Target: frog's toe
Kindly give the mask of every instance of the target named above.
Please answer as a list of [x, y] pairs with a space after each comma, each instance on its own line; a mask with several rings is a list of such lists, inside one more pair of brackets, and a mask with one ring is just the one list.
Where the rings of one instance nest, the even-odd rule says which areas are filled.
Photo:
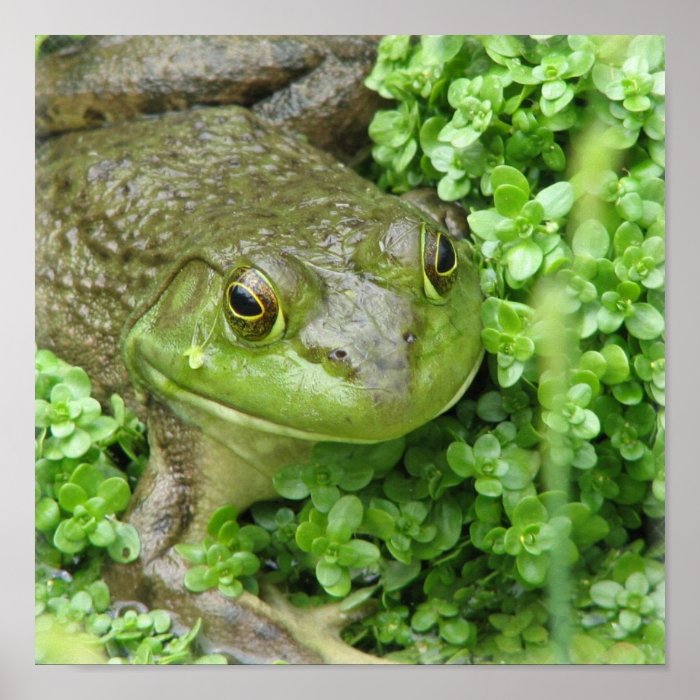
[[222, 653], [234, 663], [251, 664], [287, 663], [294, 664], [364, 664], [387, 663], [380, 658], [362, 652], [341, 641], [340, 630], [346, 625], [371, 612], [368, 606], [359, 606], [351, 611], [342, 611], [339, 603], [308, 610], [293, 607], [277, 589], [267, 587], [264, 591], [264, 599], [246, 592], [234, 599], [225, 596], [215, 589], [195, 594], [186, 590], [182, 584], [186, 569], [180, 557], [165, 555], [147, 564], [151, 603], [168, 610], [177, 611], [176, 618], [183, 628], [193, 626], [199, 618], [202, 622], [202, 630], [198, 639], [202, 653]]
[[344, 608], [342, 601], [305, 609], [298, 608], [292, 605], [284, 594], [276, 586], [269, 584], [262, 584], [261, 597], [270, 605], [283, 614], [291, 618], [299, 618], [311, 621], [315, 628], [336, 634], [349, 624], [363, 619], [376, 611], [377, 602], [371, 599], [349, 609]]
[[342, 641], [339, 630], [362, 615], [359, 610], [344, 613], [337, 603], [310, 610], [294, 608], [278, 593], [265, 600], [245, 592], [235, 600], [227, 599], [215, 590], [195, 595], [192, 602], [203, 621], [203, 632], [200, 638], [201, 649], [206, 653], [222, 653], [236, 663], [349, 664], [368, 664], [387, 663], [383, 659], [361, 652]]

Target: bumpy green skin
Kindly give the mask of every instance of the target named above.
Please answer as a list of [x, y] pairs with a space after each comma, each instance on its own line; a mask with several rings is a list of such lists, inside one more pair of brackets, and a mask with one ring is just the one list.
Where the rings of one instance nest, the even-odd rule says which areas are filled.
[[[117, 338], [122, 337], [129, 372], [169, 401], [187, 393], [261, 419], [270, 431], [315, 439], [382, 441], [406, 433], [443, 411], [466, 381], [480, 352], [478, 311], [481, 298], [467, 243], [458, 241], [459, 277], [445, 304], [435, 305], [423, 292], [419, 239], [422, 219], [413, 207], [384, 194], [329, 157], [290, 138], [277, 135], [243, 109], [227, 108], [164, 116], [157, 124], [147, 121], [65, 137], [48, 143], [38, 158], [39, 234], [37, 245], [37, 325], [40, 343], [49, 340], [61, 353], [73, 355], [89, 369], [115, 366], [110, 375], [119, 373]], [[221, 311], [223, 281], [228, 271], [244, 264], [260, 268], [278, 289], [288, 326], [283, 339], [263, 347], [235, 341]], [[185, 351], [206, 339], [204, 367], [191, 369]], [[125, 382], [119, 379], [107, 388], [121, 391]], [[333, 350], [346, 353], [342, 360], [331, 358]], [[91, 341], [96, 335], [105, 343], [97, 347]]]
[[[242, 661], [365, 662], [362, 654], [344, 649], [336, 637], [343, 616], [326, 617], [327, 625], [247, 595], [233, 602], [214, 592], [193, 596], [182, 589], [182, 563], [171, 548], [179, 541], [199, 538], [212, 509], [230, 501], [243, 508], [258, 499], [272, 497], [271, 476], [291, 461], [307, 457], [314, 440], [378, 441], [407, 433], [446, 409], [465, 390], [481, 358], [478, 279], [466, 241], [455, 241], [460, 274], [444, 305], [430, 302], [423, 291], [419, 233], [426, 220], [410, 205], [384, 194], [327, 155], [262, 123], [244, 108], [228, 107], [203, 109], [91, 131], [63, 135], [39, 148], [37, 168], [36, 343], [83, 367], [94, 377], [100, 396], [119, 390], [149, 423], [152, 457], [129, 514], [144, 540], [140, 562], [108, 575], [117, 595], [176, 610], [187, 623], [202, 615], [212, 648], [225, 649]], [[276, 288], [288, 323], [282, 338], [258, 347], [234, 338], [222, 312], [222, 286], [229, 271], [243, 264], [259, 267]], [[193, 370], [186, 352], [195, 344], [204, 348], [203, 365]]]

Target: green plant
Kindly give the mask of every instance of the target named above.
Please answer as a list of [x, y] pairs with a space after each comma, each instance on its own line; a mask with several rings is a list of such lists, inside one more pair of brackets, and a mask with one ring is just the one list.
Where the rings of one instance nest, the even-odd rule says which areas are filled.
[[36, 527], [40, 534], [38, 546], [43, 561], [56, 565], [70, 561], [73, 556], [84, 552], [90, 557], [96, 548], [105, 548], [112, 559], [126, 563], [138, 557], [140, 545], [137, 531], [130, 525], [118, 521], [117, 515], [127, 507], [131, 494], [127, 475], [116, 466], [119, 461], [129, 460], [132, 471], [143, 458], [137, 458], [134, 452], [145, 451], [144, 427], [126, 410], [120, 397], [114, 396], [111, 401], [114, 416], [103, 415], [101, 405], [90, 396], [91, 388], [90, 380], [82, 369], [67, 365], [45, 349], [36, 352], [35, 419], [37, 428], [36, 443]]
[[221, 655], [198, 656], [195, 649], [199, 623], [182, 636], [172, 633], [170, 616], [163, 611], [128, 610], [121, 614], [113, 607], [108, 586], [99, 577], [103, 553], [119, 563], [129, 563], [138, 557], [141, 545], [135, 528], [118, 520], [131, 498], [130, 484], [139, 476], [147, 456], [144, 427], [119, 396], [110, 397], [111, 416], [103, 414], [101, 405], [91, 396], [91, 382], [83, 370], [69, 365], [47, 350], [37, 350], [35, 359], [36, 441], [35, 487], [36, 567], [35, 601], [36, 627], [36, 659], [43, 663], [227, 663]]
[[[186, 634], [178, 636], [169, 631], [171, 624], [170, 618], [160, 610], [131, 617], [125, 627], [133, 626], [135, 630], [129, 633], [120, 630], [104, 639], [109, 640], [114, 639], [120, 641], [129, 653], [125, 656], [114, 655], [109, 658], [109, 664], [157, 664], [161, 665], [184, 664], [228, 664], [226, 657], [220, 654], [197, 655], [193, 653], [192, 647], [200, 631], [202, 621], [198, 621]], [[123, 619], [132, 611], [128, 611]]]
[[[664, 545], [658, 534], [665, 512], [664, 167], [664, 45], [662, 37], [552, 36], [385, 36], [367, 85], [395, 104], [377, 113], [370, 129], [374, 160], [369, 173], [381, 187], [400, 193], [426, 184], [460, 207], [470, 227], [484, 296], [482, 316], [486, 361], [467, 396], [449, 412], [402, 439], [375, 445], [316, 444], [309, 464], [292, 465], [274, 478], [281, 501], [256, 504], [247, 514], [224, 508], [213, 516], [205, 543], [181, 545], [178, 551], [193, 564], [186, 583], [191, 590], [215, 588], [234, 596], [263, 582], [274, 583], [299, 608], [334, 602], [347, 612], [372, 600], [376, 611], [342, 631], [345, 640], [366, 651], [407, 663], [664, 663]], [[75, 518], [75, 508], [99, 496], [99, 484], [63, 509], [58, 495], [65, 484], [82, 484], [80, 463], [88, 463], [108, 481], [119, 477], [109, 456], [117, 449], [127, 454], [120, 461], [143, 460], [142, 433], [115, 406], [116, 434], [102, 439], [91, 421], [94, 412], [76, 372], [66, 383], [48, 355], [38, 355], [42, 426], [38, 432], [39, 560], [51, 566], [67, 565], [69, 557], [50, 543], [59, 521]], [[58, 595], [48, 594], [46, 581], [38, 587], [37, 610], [46, 611], [50, 598], [54, 612], [106, 626], [105, 616], [68, 584], [50, 583]], [[129, 643], [129, 660], [192, 659], [174, 652], [161, 624], [152, 618], [141, 618], [152, 633]], [[91, 571], [83, 583], [97, 580], [96, 548], [88, 534], [80, 565]], [[83, 456], [70, 456], [85, 439], [72, 433], [95, 435]], [[51, 390], [61, 380], [69, 388], [56, 391], [54, 412]]]
[[295, 538], [297, 544], [302, 551], [311, 554], [315, 563], [316, 578], [326, 592], [333, 596], [344, 597], [351, 591], [351, 570], [367, 567], [377, 562], [380, 556], [379, 550], [374, 544], [363, 539], [352, 537], [363, 521], [364, 509], [359, 497], [348, 495], [337, 500], [326, 516], [314, 508], [308, 509], [307, 516], [297, 528]]
[[270, 537], [264, 529], [255, 525], [246, 525], [241, 528], [237, 522], [238, 511], [232, 506], [225, 506], [215, 511], [211, 517], [207, 527], [208, 537], [200, 544], [179, 544], [175, 546], [176, 551], [189, 563], [194, 565], [186, 574], [184, 583], [188, 590], [197, 593], [216, 588], [225, 595], [232, 598], [238, 597], [246, 588], [257, 593], [257, 583], [253, 577], [260, 567], [260, 560], [253, 552], [258, 551], [268, 545]]
[[[469, 658], [517, 661], [656, 662], [663, 657], [662, 613], [652, 616], [651, 589], [639, 576], [606, 584], [607, 562], [644, 548], [660, 557], [659, 542], [639, 539], [641, 529], [664, 515], [664, 371], [664, 49], [661, 37], [505, 36], [382, 38], [378, 60], [366, 84], [396, 105], [377, 114], [371, 126], [375, 177], [381, 186], [398, 193], [423, 185], [435, 186], [440, 197], [463, 206], [476, 248], [485, 300], [482, 315], [488, 372], [479, 379], [480, 396], [458, 404], [448, 438], [446, 416], [420, 432], [422, 473], [409, 451], [382, 488], [389, 503], [406, 494], [432, 499], [435, 508], [446, 498], [460, 509], [463, 533], [431, 563], [442, 562], [431, 574], [413, 569], [395, 589], [387, 575], [396, 568], [379, 563], [381, 601], [389, 617], [393, 608], [430, 609], [430, 601], [451, 600], [476, 627], [477, 639]], [[624, 635], [583, 624], [574, 601], [586, 593], [589, 578], [601, 579], [591, 590], [618, 627], [652, 625], [646, 638]], [[482, 605], [467, 610], [464, 593], [477, 594], [467, 572], [503, 579], [511, 597], [481, 595]], [[426, 660], [416, 637], [403, 633], [404, 658]], [[369, 628], [383, 648], [390, 638], [373, 618]], [[421, 583], [426, 603], [414, 603]], [[382, 556], [401, 559], [388, 545]], [[433, 649], [439, 659], [453, 658]]]

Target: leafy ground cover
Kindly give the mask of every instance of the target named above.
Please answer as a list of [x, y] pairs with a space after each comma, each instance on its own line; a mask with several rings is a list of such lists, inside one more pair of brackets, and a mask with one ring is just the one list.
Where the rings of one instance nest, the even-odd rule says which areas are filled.
[[[344, 631], [345, 640], [366, 651], [409, 663], [664, 663], [664, 261], [665, 217], [664, 46], [662, 37], [515, 36], [384, 37], [367, 85], [394, 103], [376, 114], [370, 128], [374, 158], [367, 174], [395, 194], [432, 185], [443, 200], [460, 203], [471, 231], [485, 299], [482, 315], [486, 361], [472, 389], [452, 411], [402, 439], [370, 446], [318, 444], [309, 465], [291, 465], [274, 479], [281, 501], [256, 504], [247, 514], [226, 507], [213, 514], [206, 541], [178, 548], [191, 567], [184, 584], [194, 593], [214, 587], [232, 598], [265, 582], [284, 590], [297, 606], [313, 606], [340, 599], [347, 610], [360, 605], [373, 612]], [[103, 555], [126, 562], [138, 555], [138, 534], [118, 520], [146, 457], [143, 428], [115, 397], [108, 417], [89, 396], [89, 378], [44, 351], [37, 352], [37, 569], [38, 659], [55, 659], [51, 631], [57, 626], [79, 631], [76, 655], [133, 663], [184, 663], [196, 660], [196, 627], [184, 636], [173, 635], [167, 612], [112, 609], [98, 570]], [[223, 657], [200, 657], [200, 662], [224, 662]]]

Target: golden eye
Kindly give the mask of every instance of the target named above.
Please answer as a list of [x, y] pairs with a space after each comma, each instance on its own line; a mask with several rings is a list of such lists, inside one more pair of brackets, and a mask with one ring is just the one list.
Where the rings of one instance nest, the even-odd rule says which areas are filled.
[[284, 316], [278, 296], [267, 278], [258, 269], [247, 267], [238, 267], [231, 273], [224, 288], [224, 309], [226, 318], [234, 333], [249, 341], [258, 342], [271, 342], [281, 336], [285, 328]]
[[441, 232], [430, 231], [424, 228], [421, 232], [421, 248], [424, 288], [426, 296], [433, 301], [444, 302], [444, 297], [449, 291], [456, 280], [458, 263], [455, 248], [447, 235]]

